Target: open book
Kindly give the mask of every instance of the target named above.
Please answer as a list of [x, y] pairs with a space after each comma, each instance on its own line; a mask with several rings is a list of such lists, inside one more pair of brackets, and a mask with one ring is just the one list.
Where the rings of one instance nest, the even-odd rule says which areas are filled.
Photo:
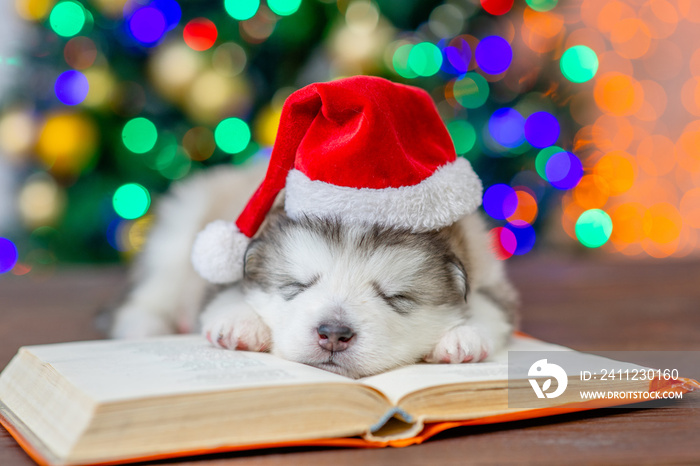
[[[263, 353], [226, 351], [212, 347], [200, 336], [176, 336], [138, 341], [97, 341], [23, 347], [0, 375], [0, 421], [34, 459], [43, 464], [69, 465], [125, 462], [242, 449], [292, 445], [403, 446], [418, 443], [444, 429], [460, 425], [498, 422], [536, 417], [615, 404], [608, 401], [585, 401], [565, 396], [549, 400], [546, 408], [512, 408], [512, 399], [534, 396], [528, 378], [508, 382], [508, 352], [500, 352], [484, 363], [452, 365], [415, 364], [358, 381]], [[677, 379], [662, 383], [645, 380], [626, 385], [624, 390], [687, 392], [700, 386], [690, 379]], [[524, 336], [515, 336], [508, 351], [561, 351], [586, 355]], [[573, 384], [579, 375], [567, 372]], [[631, 402], [618, 399], [617, 405]]]

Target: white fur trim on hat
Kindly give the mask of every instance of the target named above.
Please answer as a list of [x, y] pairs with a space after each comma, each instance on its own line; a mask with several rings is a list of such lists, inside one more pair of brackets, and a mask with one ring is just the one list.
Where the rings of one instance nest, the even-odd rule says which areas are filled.
[[456, 161], [439, 167], [431, 176], [417, 185], [383, 189], [357, 188], [338, 186], [320, 181], [314, 181], [298, 170], [291, 170], [287, 178], [285, 196], [285, 210], [290, 217], [295, 219], [305, 215], [320, 216], [336, 216], [348, 222], [382, 223], [386, 225], [409, 229], [415, 232], [429, 231], [448, 226], [467, 214], [474, 212], [481, 204], [483, 188], [480, 180], [466, 159], [459, 157]]
[[243, 263], [245, 252], [250, 241], [248, 237], [241, 233], [233, 222], [222, 220], [217, 220], [210, 223], [196, 236], [192, 250], [192, 263], [196, 272], [205, 279], [212, 283], [222, 284], [235, 282], [243, 277]]

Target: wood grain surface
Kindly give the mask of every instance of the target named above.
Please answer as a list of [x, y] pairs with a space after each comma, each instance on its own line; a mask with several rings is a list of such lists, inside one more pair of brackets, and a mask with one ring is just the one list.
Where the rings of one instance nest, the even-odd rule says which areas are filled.
[[[465, 427], [446, 432], [422, 445], [401, 449], [362, 450], [305, 448], [225, 454], [163, 462], [158, 464], [255, 465], [338, 465], [559, 464], [700, 464], [700, 392], [675, 402], [648, 404], [644, 407], [608, 409], [484, 427]], [[510, 275], [521, 291], [523, 299], [521, 329], [539, 338], [585, 351], [606, 350], [669, 350], [700, 351], [700, 261], [624, 261], [611, 259], [527, 257], [517, 261], [509, 261]], [[79, 268], [57, 270], [50, 274], [22, 277], [0, 276], [0, 368], [4, 367], [21, 345], [95, 339], [102, 336], [94, 324], [96, 312], [119, 296], [126, 284], [126, 272], [120, 268]], [[34, 463], [0, 427], [0, 466], [28, 466]]]

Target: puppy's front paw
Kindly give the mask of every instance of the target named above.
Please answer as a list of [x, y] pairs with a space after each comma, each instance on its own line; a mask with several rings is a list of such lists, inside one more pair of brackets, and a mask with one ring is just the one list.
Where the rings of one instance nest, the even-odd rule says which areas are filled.
[[235, 315], [224, 317], [220, 317], [203, 322], [202, 332], [210, 342], [216, 346], [233, 350], [261, 351], [267, 351], [271, 345], [271, 335], [269, 329], [256, 314], [251, 313], [243, 317]]
[[441, 339], [436, 346], [424, 359], [428, 363], [456, 363], [477, 362], [487, 358], [493, 347], [493, 342], [483, 331], [476, 327], [468, 325], [463, 325], [454, 328], [447, 332]]

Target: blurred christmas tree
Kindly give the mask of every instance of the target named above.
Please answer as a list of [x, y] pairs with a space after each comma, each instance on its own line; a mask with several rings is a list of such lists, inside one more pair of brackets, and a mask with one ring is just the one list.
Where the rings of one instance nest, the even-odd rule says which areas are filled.
[[[575, 125], [566, 108], [574, 84], [562, 79], [555, 53], [561, 54], [560, 30], [554, 30], [547, 12], [557, 6], [556, 0], [528, 0], [529, 5], [513, 5], [513, 0], [460, 0], [436, 1], [414, 0], [178, 0], [16, 0], [17, 13], [30, 25], [27, 34], [14, 40], [20, 45], [14, 88], [4, 96], [0, 116], [0, 149], [18, 183], [13, 203], [18, 216], [0, 234], [13, 240], [0, 244], [0, 272], [23, 274], [35, 267], [59, 262], [113, 261], [138, 249], [148, 228], [151, 198], [164, 191], [171, 182], [215, 164], [240, 164], [253, 157], [266, 157], [273, 143], [282, 102], [293, 91], [306, 84], [356, 74], [373, 74], [423, 87], [432, 94], [451, 134], [458, 153], [471, 161], [489, 189], [484, 199], [485, 210], [498, 224], [493, 233], [503, 256], [528, 253], [535, 242], [535, 228], [547, 218], [550, 193], [575, 187], [582, 175], [581, 161], [570, 152]], [[594, 76], [598, 61], [586, 46], [570, 59], [568, 79], [576, 84]], [[20, 251], [15, 265], [13, 245]]]

